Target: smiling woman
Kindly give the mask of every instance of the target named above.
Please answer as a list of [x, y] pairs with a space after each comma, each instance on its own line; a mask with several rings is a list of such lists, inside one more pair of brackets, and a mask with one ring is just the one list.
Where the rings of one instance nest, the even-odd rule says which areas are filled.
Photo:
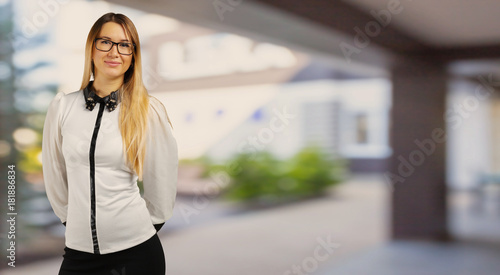
[[[93, 52], [92, 58], [95, 70], [95, 77], [94, 86], [101, 97], [107, 96], [105, 90], [110, 91], [119, 88], [123, 81], [123, 76], [130, 67], [133, 59], [132, 52], [132, 46], [123, 26], [114, 22], [107, 22], [102, 27], [97, 38], [95, 40], [95, 50]], [[104, 85], [113, 85], [108, 89], [104, 89]]]
[[[66, 94], [60, 91], [49, 105], [43, 131], [42, 153], [43, 173], [47, 196], [55, 213], [66, 227], [64, 257], [59, 274], [165, 274], [166, 266], [164, 251], [157, 233], [163, 225], [172, 215], [176, 195], [178, 162], [177, 145], [165, 107], [159, 100], [148, 94], [142, 80], [140, 44], [138, 34], [131, 20], [123, 14], [107, 13], [97, 20], [91, 29], [86, 42], [84, 74], [80, 90]], [[141, 198], [137, 180], [143, 181], [144, 194]]]

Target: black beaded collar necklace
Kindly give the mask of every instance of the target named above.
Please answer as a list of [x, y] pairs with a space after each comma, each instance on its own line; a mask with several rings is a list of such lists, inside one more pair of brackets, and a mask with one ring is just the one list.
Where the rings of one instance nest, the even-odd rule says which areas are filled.
[[116, 109], [117, 104], [119, 103], [118, 96], [118, 90], [112, 92], [107, 96], [103, 98], [102, 98], [95, 93], [95, 91], [92, 86], [93, 82], [94, 81], [91, 81], [84, 90], [84, 96], [86, 103], [86, 107], [89, 111], [93, 110], [97, 102], [98, 102], [105, 105], [109, 112], [110, 112]]

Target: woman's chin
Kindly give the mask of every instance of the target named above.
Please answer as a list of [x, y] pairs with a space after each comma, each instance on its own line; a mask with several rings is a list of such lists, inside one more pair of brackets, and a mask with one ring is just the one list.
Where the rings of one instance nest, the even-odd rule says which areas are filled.
[[108, 79], [114, 79], [119, 77], [123, 77], [125, 72], [121, 72], [121, 70], [115, 69], [106, 69], [108, 70], [103, 70], [101, 74], [100, 75]]

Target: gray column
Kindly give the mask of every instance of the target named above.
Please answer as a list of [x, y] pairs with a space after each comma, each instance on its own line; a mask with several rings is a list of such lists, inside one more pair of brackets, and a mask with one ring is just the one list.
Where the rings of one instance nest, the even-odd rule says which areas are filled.
[[440, 64], [418, 61], [412, 59], [399, 62], [392, 70], [393, 100], [391, 135], [391, 140], [393, 151], [386, 178], [392, 189], [392, 239], [412, 239], [447, 240], [448, 236], [446, 208], [445, 157], [446, 132], [444, 115], [447, 86], [447, 80], [445, 68]]

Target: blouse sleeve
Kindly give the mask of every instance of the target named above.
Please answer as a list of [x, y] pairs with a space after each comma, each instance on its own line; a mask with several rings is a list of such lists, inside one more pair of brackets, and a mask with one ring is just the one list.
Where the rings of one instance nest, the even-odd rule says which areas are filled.
[[44, 182], [47, 197], [52, 207], [54, 212], [64, 225], [66, 221], [67, 215], [68, 193], [67, 177], [65, 163], [62, 151], [61, 120], [61, 115], [63, 103], [62, 101], [65, 94], [62, 92], [58, 92], [50, 104], [47, 111], [43, 129], [42, 150], [42, 166]]
[[159, 225], [165, 223], [173, 214], [173, 209], [176, 196], [177, 186], [178, 164], [178, 153], [177, 144], [172, 132], [170, 121], [166, 110], [162, 103], [157, 99], [151, 96], [150, 103], [148, 133], [146, 152], [143, 169], [143, 181], [144, 193], [143, 197], [145, 201], [154, 225]]

